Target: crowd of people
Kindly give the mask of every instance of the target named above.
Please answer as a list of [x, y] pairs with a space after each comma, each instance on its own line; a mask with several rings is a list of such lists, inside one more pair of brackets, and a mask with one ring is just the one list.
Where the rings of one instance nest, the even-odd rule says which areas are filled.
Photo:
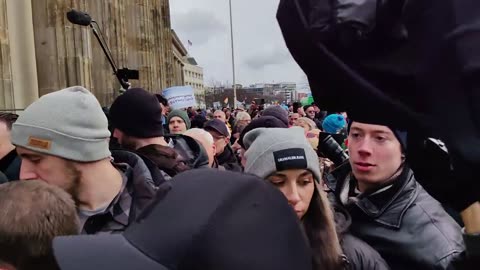
[[[395, 128], [349, 119], [345, 112], [323, 112], [315, 104], [304, 106], [294, 102], [288, 109], [278, 105], [258, 106], [254, 102], [247, 108], [209, 110], [171, 109], [163, 96], [138, 88], [130, 89], [118, 97], [109, 108], [102, 108], [96, 98], [84, 87], [75, 86], [42, 96], [18, 116], [11, 113], [0, 114], [0, 224], [0, 269], [304, 269], [468, 269], [469, 265], [459, 212], [445, 210], [417, 181], [408, 163], [407, 132]], [[339, 159], [331, 153], [344, 155], [347, 159]]]

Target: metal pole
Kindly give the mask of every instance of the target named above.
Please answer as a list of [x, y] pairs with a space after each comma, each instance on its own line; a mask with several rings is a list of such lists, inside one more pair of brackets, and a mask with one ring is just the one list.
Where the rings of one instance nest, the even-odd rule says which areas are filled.
[[232, 62], [233, 84], [234, 100], [234, 104], [233, 108], [236, 109], [237, 107], [237, 98], [236, 87], [235, 68], [234, 48], [233, 23], [232, 14], [232, 4], [231, 0], [229, 0], [230, 15], [230, 19], [231, 37], [231, 42]]
[[120, 74], [118, 69], [112, 57], [112, 56], [107, 49], [107, 44], [104, 44], [98, 32], [93, 25], [93, 22], [97, 23], [96, 22], [92, 20], [92, 22], [90, 25], [94, 35], [98, 41], [111, 66], [113, 70], [113, 73], [117, 78], [119, 82], [121, 87], [125, 90], [128, 90], [130, 86], [129, 83], [124, 80]]

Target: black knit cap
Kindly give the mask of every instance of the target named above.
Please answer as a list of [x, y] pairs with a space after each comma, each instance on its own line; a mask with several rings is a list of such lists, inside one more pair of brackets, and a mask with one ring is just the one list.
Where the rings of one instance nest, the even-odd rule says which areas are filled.
[[[406, 131], [402, 130], [390, 126], [386, 126], [390, 129], [391, 129], [395, 137], [396, 137], [400, 144], [402, 149], [402, 151], [405, 155], [407, 152], [407, 138], [408, 134]], [[356, 121], [352, 120], [348, 123], [347, 128], [349, 134], [353, 121], [354, 122], [356, 122], [368, 124], [373, 124], [375, 125], [377, 123], [369, 123], [360, 121]]]
[[128, 135], [140, 138], [147, 138], [163, 136], [164, 134], [162, 122], [162, 111], [158, 100], [156, 96], [141, 88], [134, 88], [128, 90], [114, 101], [110, 109], [110, 119], [114, 127], [117, 128]]

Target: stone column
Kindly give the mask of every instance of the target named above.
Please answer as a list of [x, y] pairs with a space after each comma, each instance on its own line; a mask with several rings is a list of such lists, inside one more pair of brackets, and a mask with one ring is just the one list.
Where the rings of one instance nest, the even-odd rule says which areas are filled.
[[13, 92], [12, 75], [11, 69], [10, 48], [9, 38], [8, 31], [7, 12], [6, 7], [6, 0], [0, 0], [0, 110], [8, 109], [12, 109], [14, 106]]
[[[38, 86], [35, 51], [31, 1], [23, 0], [6, 0], [6, 6], [8, 29], [8, 35], [10, 47], [10, 52], [13, 92], [13, 104], [16, 109], [24, 109], [30, 104], [38, 98]], [[5, 9], [0, 8], [0, 11]]]

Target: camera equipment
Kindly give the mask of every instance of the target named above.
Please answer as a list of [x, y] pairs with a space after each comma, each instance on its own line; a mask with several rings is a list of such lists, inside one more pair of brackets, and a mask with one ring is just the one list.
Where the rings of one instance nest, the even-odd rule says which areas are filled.
[[328, 158], [337, 166], [342, 164], [350, 158], [345, 152], [341, 146], [333, 136], [338, 134], [332, 134], [321, 132], [319, 135], [319, 143], [317, 153], [320, 157]]
[[[114, 73], [123, 89], [127, 90], [131, 86], [128, 82], [129, 79], [139, 79], [139, 70], [130, 70], [127, 68], [118, 69], [110, 50], [107, 45], [104, 37], [97, 22], [91, 18], [91, 17], [88, 13], [72, 9], [66, 14], [68, 19], [71, 23], [83, 26], [90, 26], [92, 30], [108, 60], [112, 68]], [[96, 27], [93, 27], [95, 23]]]

